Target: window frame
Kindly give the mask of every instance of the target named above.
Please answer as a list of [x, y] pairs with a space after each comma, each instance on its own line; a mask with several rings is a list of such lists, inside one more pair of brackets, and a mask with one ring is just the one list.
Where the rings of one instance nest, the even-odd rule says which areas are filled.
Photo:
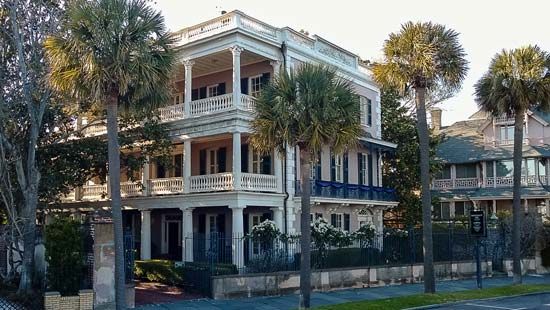
[[[259, 74], [254, 76], [248, 77], [248, 95], [252, 96], [256, 98], [261, 94], [262, 88], [262, 78], [263, 74]], [[257, 85], [254, 84], [256, 83], [252, 81], [257, 79]], [[254, 90], [254, 86], [257, 86], [258, 90]]]
[[[206, 151], [206, 173], [209, 174], [214, 174], [219, 173], [218, 156], [217, 156], [219, 148], [208, 148]], [[212, 163], [212, 158], [213, 158], [213, 162]], [[212, 156], [213, 153], [213, 157]]]
[[368, 173], [369, 169], [368, 164], [368, 154], [362, 152], [361, 155], [362, 158], [361, 163], [361, 167], [359, 167], [362, 173], [362, 184], [365, 185], [370, 185], [368, 182]]
[[343, 160], [343, 154], [335, 154], [337, 153], [333, 154], [334, 158], [334, 162], [335, 172], [334, 178], [335, 182], [343, 183], [344, 179], [343, 172], [344, 165]]
[[[215, 97], [220, 95], [219, 92], [219, 83], [215, 84], [209, 85], [207, 87], [206, 97], [209, 98]], [[215, 90], [215, 95], [212, 95], [213, 90]]]

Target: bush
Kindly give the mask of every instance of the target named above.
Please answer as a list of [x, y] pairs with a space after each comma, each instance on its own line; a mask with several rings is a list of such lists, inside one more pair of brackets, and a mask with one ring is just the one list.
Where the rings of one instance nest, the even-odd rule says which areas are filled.
[[45, 254], [48, 265], [47, 270], [47, 278], [48, 288], [52, 290], [58, 291], [63, 295], [76, 295], [81, 287], [85, 267], [84, 260], [83, 238], [80, 229], [80, 223], [69, 218], [65, 217], [58, 217], [50, 224], [45, 227]]
[[135, 261], [135, 274], [136, 278], [147, 280], [153, 282], [157, 282], [170, 285], [179, 285], [183, 284], [183, 267], [176, 267], [173, 261], [165, 260], [149, 260], [145, 261]]

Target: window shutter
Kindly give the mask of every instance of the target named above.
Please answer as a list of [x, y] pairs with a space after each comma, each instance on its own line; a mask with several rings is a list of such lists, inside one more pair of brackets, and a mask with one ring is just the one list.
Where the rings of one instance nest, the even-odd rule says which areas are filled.
[[336, 227], [336, 214], [331, 214], [331, 225], [335, 227]]
[[243, 172], [247, 173], [248, 171], [248, 153], [249, 145], [247, 144], [242, 144], [241, 147], [241, 172]]
[[174, 156], [174, 177], [182, 177], [182, 170], [183, 160], [183, 156], [182, 154], [178, 154]]
[[241, 81], [241, 93], [244, 94], [248, 94], [248, 78], [242, 78]]
[[263, 156], [262, 155], [262, 159], [260, 172], [263, 174], [271, 174], [271, 154]]
[[318, 155], [318, 159], [316, 163], [316, 172], [315, 176], [317, 180], [322, 180], [322, 167], [321, 156], [321, 152], [319, 152]]
[[218, 89], [219, 95], [227, 94], [226, 93], [226, 84], [225, 82], [223, 83], [218, 84]]
[[222, 147], [217, 150], [218, 169], [218, 172], [226, 172], [226, 152], [227, 148], [226, 147]]
[[335, 158], [335, 154], [334, 154], [331, 149], [330, 153], [331, 159], [331, 181], [333, 182], [335, 181], [336, 173]]
[[343, 181], [346, 185], [348, 182], [348, 154], [346, 151], [343, 155]]
[[199, 88], [199, 99], [203, 99], [207, 97], [207, 87], [201, 87], [203, 88]]
[[270, 79], [270, 74], [269, 72], [267, 73], [262, 74], [261, 79], [261, 85], [264, 86], [268, 84]]
[[372, 126], [372, 101], [369, 99], [367, 99], [367, 120], [368, 126]]
[[350, 231], [350, 214], [344, 214], [344, 230], [346, 231]]
[[371, 153], [369, 153], [367, 157], [367, 166], [368, 180], [369, 184], [368, 185], [372, 186], [373, 184], [373, 170], [372, 168], [373, 158]]
[[192, 89], [191, 99], [192, 101], [200, 99], [199, 98], [199, 90], [197, 89]]
[[206, 173], [206, 149], [201, 149], [199, 155], [199, 163], [200, 167], [199, 170], [200, 170], [199, 174], [201, 175], [205, 175]]
[[358, 157], [356, 158], [358, 158], [357, 163], [358, 161], [358, 184], [360, 185], [364, 185], [363, 182], [363, 180], [364, 176], [362, 167], [363, 165], [363, 157], [361, 152], [357, 153]]

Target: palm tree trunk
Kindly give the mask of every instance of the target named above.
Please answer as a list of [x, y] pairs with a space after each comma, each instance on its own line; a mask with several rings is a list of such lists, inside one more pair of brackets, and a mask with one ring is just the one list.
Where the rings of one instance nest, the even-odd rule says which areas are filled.
[[108, 148], [108, 167], [111, 205], [112, 213], [112, 217], [114, 225], [115, 251], [115, 295], [116, 309], [126, 309], [125, 286], [125, 274], [123, 233], [121, 205], [120, 180], [120, 151], [118, 139], [118, 123], [117, 119], [118, 113], [118, 99], [117, 95], [111, 95], [107, 104], [107, 126]]
[[415, 95], [417, 114], [417, 127], [419, 139], [421, 190], [423, 233], [424, 267], [424, 287], [425, 293], [435, 293], [435, 282], [433, 260], [432, 222], [431, 220], [432, 212], [430, 186], [429, 155], [429, 134], [426, 117], [425, 97], [426, 89], [421, 87], [415, 89]]
[[512, 239], [513, 263], [513, 280], [514, 284], [522, 284], [521, 265], [521, 243], [520, 239], [521, 223], [521, 173], [522, 159], [523, 137], [523, 126], [525, 111], [516, 111], [515, 119], [514, 136], [513, 168], [513, 206]]
[[310, 308], [311, 280], [311, 231], [310, 206], [311, 186], [310, 182], [311, 168], [311, 160], [310, 151], [304, 148], [300, 148], [300, 161], [301, 183], [301, 216], [300, 220], [301, 230], [301, 254], [300, 277], [300, 289], [301, 293], [300, 298], [300, 308], [306, 309]]

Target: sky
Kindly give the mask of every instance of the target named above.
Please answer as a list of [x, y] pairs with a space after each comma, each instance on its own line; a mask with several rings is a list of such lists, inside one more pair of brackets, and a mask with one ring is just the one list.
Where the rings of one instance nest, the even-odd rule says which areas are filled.
[[463, 0], [459, 1], [441, 0], [394, 0], [364, 1], [341, 0], [337, 1], [317, 0], [182, 0], [154, 0], [154, 6], [162, 11], [169, 29], [173, 31], [202, 22], [220, 15], [221, 10], [230, 11], [236, 9], [276, 27], [288, 26], [297, 30], [303, 29], [320, 36], [358, 55], [363, 59], [374, 60], [381, 59], [383, 43], [390, 33], [399, 31], [402, 24], [408, 21], [430, 21], [443, 24], [460, 33], [459, 39], [466, 52], [470, 68], [461, 91], [452, 98], [438, 105], [443, 110], [442, 121], [444, 126], [466, 118], [478, 110], [473, 95], [473, 86], [486, 70], [492, 57], [504, 48], [509, 49], [531, 44], [535, 44], [550, 52], [550, 0], [524, 0], [520, 1], [502, 0]]

